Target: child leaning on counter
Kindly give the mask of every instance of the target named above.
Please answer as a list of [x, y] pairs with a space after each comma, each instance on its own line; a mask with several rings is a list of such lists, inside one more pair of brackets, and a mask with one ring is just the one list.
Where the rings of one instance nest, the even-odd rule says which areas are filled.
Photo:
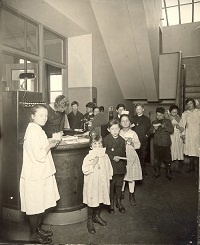
[[55, 147], [60, 141], [53, 139], [48, 139], [42, 127], [47, 122], [48, 112], [46, 106], [37, 104], [31, 108], [31, 122], [29, 123], [25, 133], [24, 139], [23, 150], [23, 161], [21, 174], [20, 179], [20, 191], [21, 207], [21, 211], [26, 213], [28, 215], [30, 226], [30, 241], [37, 243], [47, 244], [52, 242], [52, 239], [49, 237], [53, 235], [53, 232], [50, 230], [46, 231], [41, 228], [41, 224], [44, 212], [49, 208], [56, 206], [56, 201], [60, 199], [56, 181], [55, 176], [56, 169], [52, 157], [51, 152], [51, 148]]
[[105, 152], [105, 148], [103, 148], [102, 143], [102, 137], [95, 134], [91, 136], [90, 141], [91, 150], [90, 150], [88, 155], [84, 159], [82, 169], [84, 176], [83, 199], [83, 203], [88, 204], [88, 215], [87, 226], [88, 232], [92, 234], [96, 233], [93, 222], [105, 226], [108, 224], [103, 220], [100, 215], [100, 204], [110, 205], [110, 199], [109, 195], [110, 187], [110, 179], [112, 179], [113, 171], [112, 166], [110, 160], [108, 156]]

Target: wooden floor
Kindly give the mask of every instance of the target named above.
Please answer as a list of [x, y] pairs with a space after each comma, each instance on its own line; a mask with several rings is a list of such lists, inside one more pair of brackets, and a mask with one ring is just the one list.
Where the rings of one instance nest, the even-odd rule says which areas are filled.
[[[135, 207], [130, 206], [128, 198], [128, 190], [127, 186], [123, 203], [126, 209], [126, 213], [122, 214], [116, 209], [114, 215], [109, 214], [104, 206], [102, 213], [102, 217], [107, 221], [108, 225], [104, 227], [95, 224], [96, 234], [92, 235], [87, 232], [86, 221], [77, 224], [62, 226], [52, 226], [51, 228], [54, 233], [53, 240], [53, 244], [178, 244], [182, 245], [191, 244], [197, 244], [198, 230], [198, 199], [198, 184], [199, 178], [196, 173], [185, 173], [186, 166], [182, 168], [183, 173], [179, 174], [173, 174], [176, 179], [172, 182], [165, 178], [165, 168], [161, 172], [162, 176], [156, 180], [151, 178], [154, 170], [149, 166], [147, 170], [150, 176], [142, 181], [137, 182], [135, 195], [137, 203]], [[5, 222], [1, 234], [1, 241], [9, 243], [29, 243], [29, 229], [27, 221], [18, 224], [10, 222]]]

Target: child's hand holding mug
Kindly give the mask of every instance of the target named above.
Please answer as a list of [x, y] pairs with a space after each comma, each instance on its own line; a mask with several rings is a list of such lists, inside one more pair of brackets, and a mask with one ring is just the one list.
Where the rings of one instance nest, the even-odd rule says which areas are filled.
[[120, 162], [118, 161], [120, 160], [118, 156], [114, 156], [113, 160], [116, 162]]
[[156, 123], [158, 124], [153, 124], [154, 129], [157, 130], [158, 130], [159, 126], [161, 126], [161, 123]]
[[133, 142], [132, 143], [132, 138], [128, 137], [130, 138], [127, 138], [126, 142], [127, 140], [127, 144], [131, 145]]

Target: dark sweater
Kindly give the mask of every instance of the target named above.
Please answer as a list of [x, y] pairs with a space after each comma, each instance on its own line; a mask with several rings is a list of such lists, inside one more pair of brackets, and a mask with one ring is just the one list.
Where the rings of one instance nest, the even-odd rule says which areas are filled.
[[121, 136], [117, 136], [119, 137], [115, 139], [111, 134], [109, 134], [104, 138], [103, 143], [104, 147], [106, 147], [106, 152], [110, 158], [113, 169], [113, 174], [125, 174], [126, 172], [126, 161], [124, 160], [119, 160], [119, 162], [115, 162], [113, 159], [115, 155], [116, 156], [125, 157], [126, 155], [125, 145], [125, 141]]
[[151, 125], [150, 119], [146, 116], [144, 115], [140, 116], [136, 115], [134, 117], [133, 115], [132, 121], [135, 125], [132, 129], [136, 132], [139, 138], [142, 147], [143, 146], [147, 146], [148, 144], [148, 139], [150, 135], [150, 131]]
[[68, 117], [69, 124], [71, 129], [83, 129], [84, 124], [83, 119], [83, 114], [80, 112], [78, 110], [76, 114], [73, 113], [73, 111], [71, 112], [67, 115]]
[[48, 119], [46, 123], [43, 127], [44, 130], [47, 135], [48, 138], [51, 138], [53, 133], [59, 132], [64, 130], [65, 116], [65, 110], [64, 112], [60, 112], [56, 111], [53, 109], [48, 105], [47, 104], [48, 115]]
[[[150, 131], [153, 135], [154, 133], [154, 144], [158, 146], [171, 146], [171, 142], [170, 133], [171, 135], [174, 131], [174, 128], [171, 122], [171, 120], [167, 119], [159, 120], [157, 119], [153, 121], [152, 124]], [[164, 124], [164, 128], [163, 129], [160, 125], [156, 131], [153, 125], [159, 123]]]

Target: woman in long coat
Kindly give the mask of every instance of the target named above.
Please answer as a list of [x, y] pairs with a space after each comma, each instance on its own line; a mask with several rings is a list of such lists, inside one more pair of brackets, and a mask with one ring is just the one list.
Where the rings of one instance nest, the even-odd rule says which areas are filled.
[[184, 149], [184, 154], [190, 158], [190, 167], [186, 170], [188, 173], [193, 171], [194, 173], [195, 169], [195, 164], [198, 168], [198, 162], [200, 143], [200, 110], [196, 108], [196, 104], [195, 100], [190, 98], [186, 100], [187, 110], [183, 112], [182, 117], [184, 129], [184, 132], [183, 132], [185, 140]]

